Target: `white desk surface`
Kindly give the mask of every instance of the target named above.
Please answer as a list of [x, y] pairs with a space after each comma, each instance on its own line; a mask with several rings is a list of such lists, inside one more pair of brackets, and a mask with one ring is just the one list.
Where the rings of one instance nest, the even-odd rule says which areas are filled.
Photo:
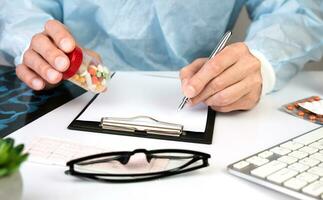
[[323, 96], [323, 72], [313, 71], [301, 73], [279, 92], [266, 96], [253, 111], [224, 114], [218, 113], [216, 118], [213, 145], [207, 145], [149, 139], [85, 132], [73, 131], [66, 128], [72, 120], [88, 102], [93, 95], [88, 93], [62, 106], [10, 135], [20, 142], [29, 143], [33, 136], [45, 135], [68, 139], [83, 143], [100, 146], [106, 146], [115, 150], [131, 150], [138, 148], [156, 149], [161, 148], [182, 148], [207, 152], [211, 154], [210, 166], [201, 170], [172, 177], [153, 181], [127, 184], [114, 184], [84, 181], [64, 174], [65, 167], [41, 165], [28, 162], [24, 163], [21, 169], [21, 173], [23, 177], [23, 199], [29, 200], [70, 199], [126, 199], [137, 200], [194, 199], [259, 199], [263, 200], [272, 199], [293, 199], [286, 196], [241, 179], [227, 173], [226, 166], [238, 160], [283, 141], [318, 127], [318, 125], [296, 118], [278, 110], [281, 105], [286, 103], [313, 95]]

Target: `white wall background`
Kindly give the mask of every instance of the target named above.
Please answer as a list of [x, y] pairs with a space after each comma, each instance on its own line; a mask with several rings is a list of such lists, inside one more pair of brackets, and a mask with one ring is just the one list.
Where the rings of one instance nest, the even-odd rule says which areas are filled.
[[[240, 15], [236, 24], [233, 30], [233, 35], [231, 41], [232, 42], [243, 41], [244, 39], [246, 30], [250, 22], [245, 7], [240, 14]], [[323, 59], [319, 62], [313, 62], [306, 64], [305, 69], [308, 70], [323, 70]], [[1, 56], [0, 54], [0, 64], [9, 65]], [[323, 38], [323, 34], [322, 32], [322, 36]]]

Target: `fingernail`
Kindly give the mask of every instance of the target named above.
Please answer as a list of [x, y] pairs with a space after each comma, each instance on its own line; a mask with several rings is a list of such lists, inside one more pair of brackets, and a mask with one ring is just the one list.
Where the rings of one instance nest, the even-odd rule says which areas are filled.
[[35, 78], [32, 80], [32, 85], [34, 89], [38, 90], [42, 89], [43, 85], [43, 81], [39, 80], [41, 79]]
[[196, 92], [195, 88], [193, 86], [189, 85], [188, 85], [185, 90], [184, 92], [186, 96], [186, 97], [191, 98], [195, 96]]
[[50, 69], [48, 69], [47, 72], [47, 76], [50, 81], [54, 81], [58, 78], [59, 74], [56, 70]]
[[59, 56], [55, 59], [55, 66], [58, 70], [63, 71], [65, 71], [67, 67], [67, 59], [65, 57]]
[[61, 40], [60, 43], [60, 47], [63, 51], [68, 52], [72, 50], [73, 46], [72, 42], [68, 39], [66, 38], [65, 38]]

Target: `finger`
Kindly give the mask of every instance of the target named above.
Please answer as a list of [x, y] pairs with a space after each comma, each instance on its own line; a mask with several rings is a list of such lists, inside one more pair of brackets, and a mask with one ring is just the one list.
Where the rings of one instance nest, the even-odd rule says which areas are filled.
[[25, 53], [23, 57], [23, 63], [30, 68], [44, 79], [50, 83], [53, 84], [55, 84], [62, 80], [62, 73], [61, 73], [57, 71], [52, 67], [38, 54], [33, 50], [32, 49], [28, 49]]
[[251, 97], [253, 96], [252, 93], [249, 93], [237, 101], [229, 105], [225, 106], [211, 106], [212, 109], [219, 112], [228, 112], [242, 110], [249, 110], [256, 106], [258, 101], [257, 99], [256, 101]]
[[191, 99], [190, 100], [191, 105], [195, 105], [205, 100], [214, 94], [242, 80], [248, 76], [250, 74], [260, 69], [260, 64], [258, 60], [253, 58], [254, 57], [247, 57], [244, 59], [242, 59], [226, 70], [219, 75], [208, 83], [206, 87], [195, 97]]
[[204, 64], [207, 60], [207, 58], [198, 58], [188, 65], [182, 68], [180, 72], [180, 78], [182, 82], [185, 80], [189, 80]]
[[187, 97], [192, 98], [199, 94], [204, 88], [207, 84], [210, 81], [236, 62], [241, 55], [242, 53], [239, 51], [246, 51], [244, 50], [248, 47], [244, 47], [242, 50], [242, 47], [237, 48], [234, 44], [225, 48], [219, 53], [212, 58], [212, 59], [205, 63], [205, 65], [192, 77], [188, 83], [188, 86], [185, 88], [184, 93]]
[[240, 98], [248, 93], [254, 88], [255, 84], [255, 79], [256, 73], [254, 73], [254, 75], [249, 76], [241, 81], [225, 89], [220, 91], [209, 98], [205, 101], [206, 104], [210, 106], [226, 106], [235, 102], [239, 100]]
[[51, 40], [45, 35], [41, 33], [35, 35], [32, 39], [31, 46], [31, 48], [43, 57], [51, 66], [55, 67], [58, 71], [63, 72], [68, 68], [69, 64], [69, 60], [67, 56], [53, 44]]
[[228, 112], [240, 110], [247, 110], [251, 109], [249, 105], [249, 102], [246, 97], [243, 97], [241, 100], [234, 103], [230, 105], [224, 106], [211, 106], [212, 109], [218, 112]]
[[68, 30], [63, 24], [56, 20], [50, 20], [46, 22], [45, 27], [45, 32], [55, 43], [58, 47], [66, 53], [68, 53], [72, 51], [75, 47], [75, 41], [73, 37], [69, 32]]
[[35, 90], [40, 90], [44, 88], [45, 87], [45, 83], [44, 80], [31, 70], [25, 65], [23, 64], [21, 64], [16, 67], [16, 71], [17, 77], [25, 83], [31, 88]]

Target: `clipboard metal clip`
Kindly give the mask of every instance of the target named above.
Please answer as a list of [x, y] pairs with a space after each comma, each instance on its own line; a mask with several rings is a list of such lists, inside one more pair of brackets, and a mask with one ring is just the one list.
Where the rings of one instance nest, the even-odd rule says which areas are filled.
[[112, 130], [117, 131], [136, 132], [137, 131], [144, 132], [148, 134], [162, 135], [179, 137], [183, 132], [183, 125], [172, 123], [164, 122], [160, 121], [148, 116], [136, 116], [134, 117], [127, 118], [107, 117], [102, 117], [101, 120], [100, 126], [104, 129]]

